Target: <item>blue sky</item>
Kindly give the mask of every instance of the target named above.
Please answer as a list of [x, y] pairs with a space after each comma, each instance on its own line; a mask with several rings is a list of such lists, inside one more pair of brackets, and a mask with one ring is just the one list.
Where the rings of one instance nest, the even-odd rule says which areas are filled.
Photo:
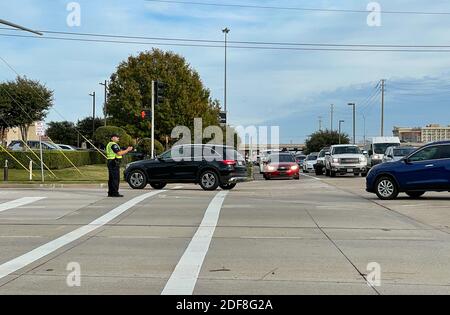
[[[339, 118], [345, 120], [344, 131], [351, 133], [351, 110], [347, 103], [351, 101], [358, 103], [358, 138], [362, 139], [364, 132], [362, 114], [366, 117], [366, 136], [379, 135], [380, 115], [379, 97], [370, 98], [379, 79], [386, 79], [386, 132], [391, 132], [393, 125], [420, 126], [430, 123], [450, 124], [450, 53], [346, 52], [290, 51], [229, 49], [229, 88], [228, 93], [229, 121], [235, 125], [280, 125], [281, 141], [302, 143], [306, 137], [318, 128], [318, 117], [323, 115], [323, 126], [329, 126], [329, 104], [335, 104], [335, 127]], [[230, 40], [252, 41], [357, 44], [449, 45], [448, 34], [450, 21], [446, 15], [406, 15], [382, 14], [382, 27], [368, 27], [365, 13], [334, 13], [214, 7], [148, 2], [143, 0], [79, 0], [81, 7], [81, 27], [69, 27], [66, 22], [68, 1], [56, 0], [18, 0], [0, 2], [0, 17], [35, 29], [157, 37], [197, 38], [223, 40], [221, 29], [226, 26], [231, 29]], [[108, 78], [120, 62], [129, 56], [153, 47], [145, 45], [69, 42], [38, 39], [4, 37], [0, 36], [0, 56], [6, 60], [21, 74], [41, 81], [55, 91], [55, 109], [70, 121], [91, 115], [91, 100], [88, 94], [95, 90], [98, 94], [97, 103], [103, 103], [103, 89], [98, 83]], [[200, 74], [205, 85], [211, 90], [213, 98], [223, 100], [223, 48], [172, 47], [164, 46], [160, 48], [174, 51], [184, 56]], [[221, 3], [259, 4], [276, 6], [350, 9], [365, 10], [369, 1], [281, 1], [220, 0]], [[450, 11], [450, 4], [446, 1], [379, 1], [383, 10], [424, 11]], [[0, 62], [0, 80], [14, 79], [15, 74]], [[61, 120], [55, 111], [51, 111], [47, 120]], [[17, 34], [10, 31], [0, 30], [0, 34]]]

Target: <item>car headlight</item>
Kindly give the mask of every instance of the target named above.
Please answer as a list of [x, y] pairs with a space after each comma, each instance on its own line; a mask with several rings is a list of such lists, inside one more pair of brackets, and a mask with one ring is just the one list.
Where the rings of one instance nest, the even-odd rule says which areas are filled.
[[380, 155], [374, 155], [373, 159], [377, 160], [381, 160], [382, 158], [382, 156]]
[[267, 167], [268, 171], [275, 171], [276, 169], [277, 168], [273, 166], [269, 166]]
[[359, 159], [360, 163], [366, 163], [367, 161], [368, 160], [364, 157], [360, 157]]
[[338, 158], [334, 158], [332, 159], [333, 163], [339, 163], [339, 159]]
[[299, 169], [298, 165], [293, 165], [291, 168], [291, 170], [295, 171]]

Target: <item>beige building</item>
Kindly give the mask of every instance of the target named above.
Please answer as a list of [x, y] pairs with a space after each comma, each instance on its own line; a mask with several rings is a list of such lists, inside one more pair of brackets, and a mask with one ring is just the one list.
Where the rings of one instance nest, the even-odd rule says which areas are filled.
[[438, 124], [431, 124], [421, 129], [422, 131], [421, 140], [426, 143], [430, 142], [446, 140], [450, 140], [450, 126], [442, 126]]
[[393, 134], [393, 136], [398, 137], [399, 137], [400, 141], [404, 142], [415, 143], [422, 142], [422, 128], [418, 127], [413, 128], [407, 127], [394, 127]]
[[[6, 138], [5, 138], [1, 141], [7, 145], [12, 141], [14, 140], [18, 140], [22, 139], [22, 135], [20, 129], [21, 128], [15, 127], [17, 128], [8, 129], [6, 133]], [[29, 127], [27, 140], [39, 140], [39, 138], [36, 134], [36, 128], [35, 124], [34, 124]]]

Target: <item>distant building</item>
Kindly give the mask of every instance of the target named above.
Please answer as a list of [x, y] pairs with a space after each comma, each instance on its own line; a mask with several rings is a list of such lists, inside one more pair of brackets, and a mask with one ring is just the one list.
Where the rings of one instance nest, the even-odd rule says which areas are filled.
[[425, 143], [429, 142], [446, 140], [450, 140], [450, 126], [442, 126], [438, 124], [430, 124], [423, 128], [422, 129], [422, 142], [426, 142]]
[[[12, 128], [7, 130], [5, 134], [3, 139], [1, 139], [1, 142], [7, 145], [12, 141], [22, 139], [22, 135], [20, 129], [21, 128], [15, 127], [17, 128]], [[28, 132], [28, 136], [27, 139], [30, 140], [39, 140], [39, 138], [36, 134], [36, 129], [35, 124], [32, 124], [29, 128]]]
[[394, 127], [393, 133], [393, 137], [394, 136], [399, 138], [401, 142], [406, 142], [415, 143], [422, 142], [422, 128], [418, 127], [413, 128], [405, 127]]
[[430, 142], [446, 140], [450, 140], [450, 126], [442, 126], [438, 124], [431, 124], [424, 127], [417, 127], [413, 128], [405, 127], [394, 127], [393, 135], [399, 137], [402, 142], [417, 143], [426, 143]]

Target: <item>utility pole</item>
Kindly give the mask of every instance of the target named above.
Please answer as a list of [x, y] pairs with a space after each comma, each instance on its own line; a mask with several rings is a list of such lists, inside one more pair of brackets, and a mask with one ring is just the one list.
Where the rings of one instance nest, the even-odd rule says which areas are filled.
[[381, 90], [382, 94], [381, 105], [381, 135], [383, 138], [384, 134], [384, 118], [385, 94], [385, 79], [382, 79], [381, 82]]
[[364, 138], [363, 142], [364, 140], [364, 147], [366, 144], [366, 118], [365, 114], [362, 114], [364, 125], [364, 135], [363, 140]]
[[155, 128], [154, 129], [155, 117], [154, 113], [155, 105], [155, 81], [152, 80], [151, 85], [152, 94], [151, 101], [151, 111], [152, 115], [151, 120], [151, 157], [153, 160], [154, 156], [155, 142], [154, 138]]
[[96, 107], [96, 92], [94, 91], [93, 93], [89, 94], [93, 99], [93, 113], [92, 120], [93, 118], [92, 125], [92, 139], [93, 139], [95, 131], [95, 119], [96, 111], [95, 113]]
[[230, 29], [226, 28], [221, 31], [223, 32], [225, 37], [224, 41], [225, 55], [225, 60], [224, 79], [224, 110], [226, 114], [226, 124], [228, 121], [227, 102], [227, 38], [228, 34], [230, 31]]
[[356, 104], [354, 103], [348, 103], [348, 105], [353, 107], [353, 144], [356, 144]]
[[98, 83], [103, 86], [104, 86], [104, 104], [103, 108], [104, 120], [104, 126], [107, 126], [107, 118], [106, 109], [107, 99], [108, 81], [106, 80], [105, 79], [104, 83]]
[[318, 117], [319, 119], [319, 131], [322, 131], [322, 118], [324, 117], [320, 116]]
[[334, 128], [333, 124], [334, 116], [334, 104], [331, 104], [331, 114], [330, 118], [331, 116], [330, 123], [331, 127], [330, 129], [331, 133], [333, 130], [333, 126]]
[[342, 123], [346, 122], [343, 120], [339, 120], [339, 144], [341, 144], [341, 133], [342, 135], [341, 127]]

